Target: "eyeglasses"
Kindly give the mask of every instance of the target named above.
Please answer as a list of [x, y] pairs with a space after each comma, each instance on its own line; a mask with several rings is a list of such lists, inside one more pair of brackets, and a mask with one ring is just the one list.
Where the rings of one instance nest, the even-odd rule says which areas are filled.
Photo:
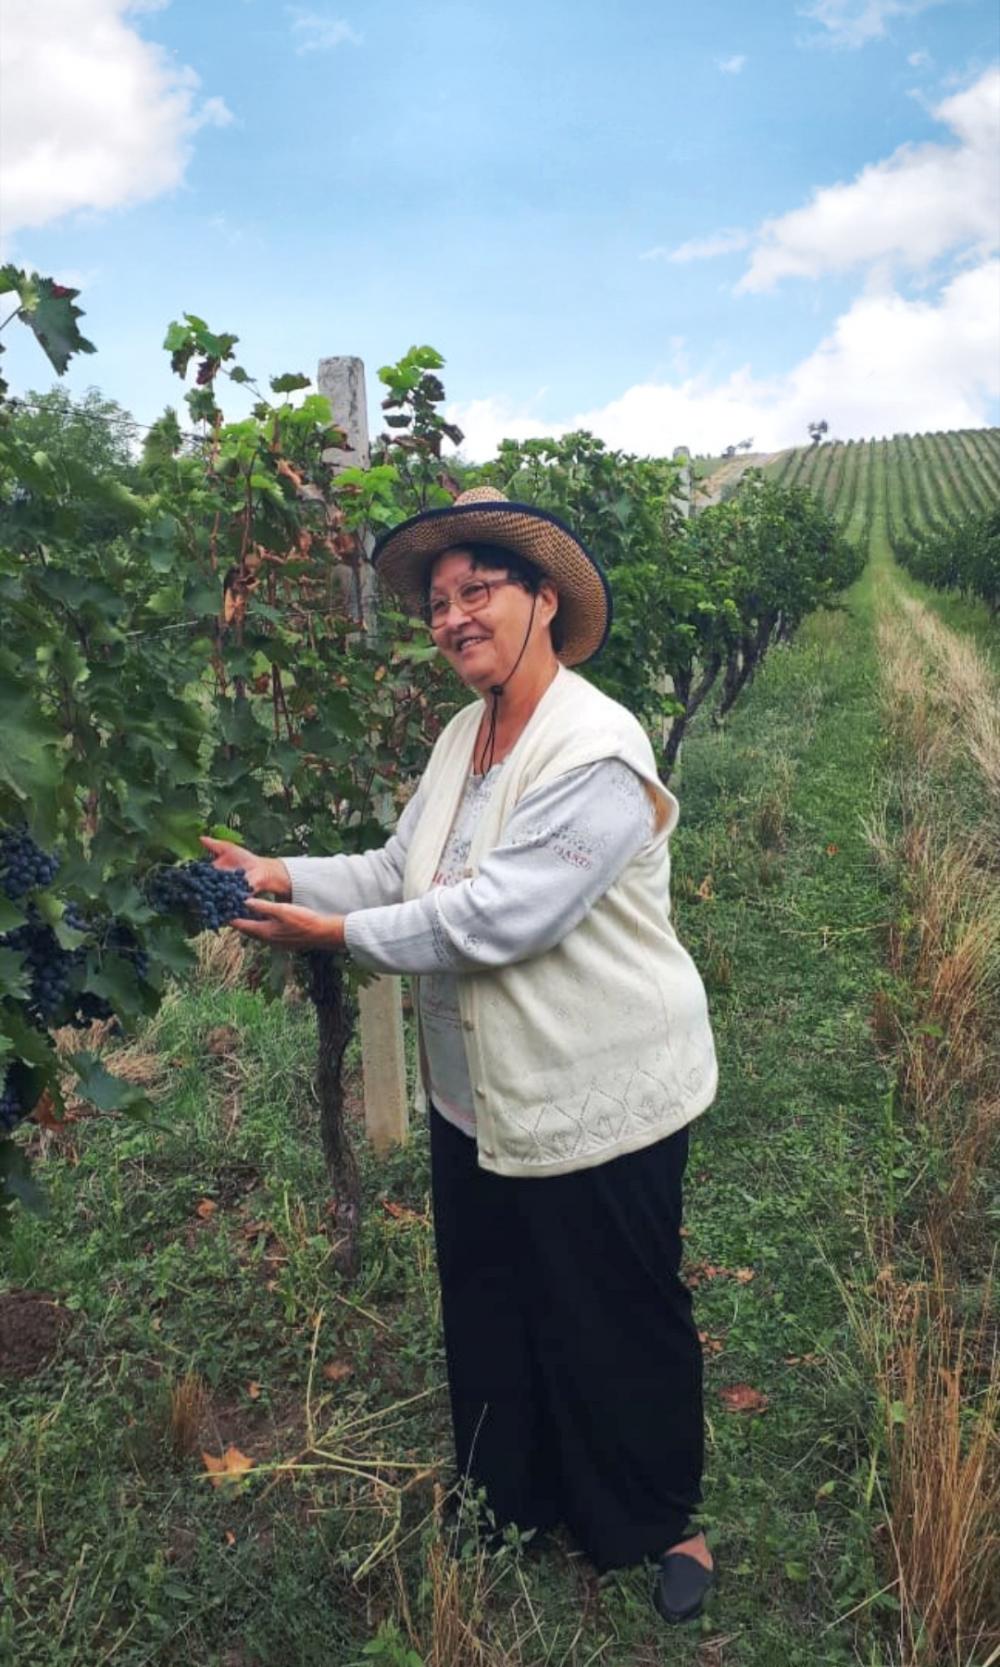
[[519, 584], [518, 580], [507, 577], [500, 579], [487, 579], [470, 578], [459, 585], [451, 597], [433, 596], [421, 608], [421, 616], [432, 631], [440, 630], [444, 625], [454, 601], [462, 612], [469, 615], [482, 611], [489, 605], [494, 589], [510, 584]]

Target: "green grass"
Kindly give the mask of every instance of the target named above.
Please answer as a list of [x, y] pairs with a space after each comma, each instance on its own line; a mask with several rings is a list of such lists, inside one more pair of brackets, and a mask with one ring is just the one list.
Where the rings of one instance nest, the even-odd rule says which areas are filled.
[[[347, 1667], [400, 1605], [391, 1561], [353, 1578], [398, 1504], [392, 1493], [329, 1467], [334, 1458], [398, 1482], [410, 1476], [391, 1462], [448, 1466], [448, 1433], [430, 1227], [424, 1130], [386, 1164], [364, 1155], [364, 1275], [354, 1288], [336, 1280], [310, 1090], [311, 1025], [307, 1007], [197, 986], [176, 994], [147, 1038], [167, 1067], [154, 1128], [91, 1119], [72, 1125], [75, 1159], [56, 1145], [39, 1165], [53, 1204], [47, 1223], [21, 1214], [2, 1256], [5, 1283], [54, 1293], [73, 1315], [57, 1359], [35, 1376], [6, 1384], [0, 1415], [0, 1655], [39, 1667]], [[723, 1084], [716, 1105], [696, 1124], [688, 1182], [688, 1262], [697, 1280], [696, 1319], [708, 1337], [706, 1521], [724, 1581], [703, 1625], [667, 1635], [648, 1607], [648, 1573], [637, 1569], [596, 1582], [568, 1539], [539, 1555], [493, 1558], [484, 1626], [516, 1662], [638, 1667], [665, 1659], [695, 1663], [705, 1642], [723, 1636], [725, 1667], [822, 1667], [880, 1660], [881, 1574], [872, 1561], [872, 1397], [837, 1286], [869, 1279], [864, 1220], [905, 1183], [908, 1163], [868, 1024], [879, 973], [880, 927], [895, 907], [870, 859], [861, 821], [880, 801], [880, 760], [870, 574], [851, 593], [848, 610], [813, 618], [792, 647], [776, 650], [725, 730], [685, 741], [673, 888], [680, 933], [707, 978]], [[400, 1575], [417, 1629], [427, 1629], [431, 1478], [401, 1496]], [[194, 1371], [211, 1398], [190, 1453], [175, 1453], [170, 1440], [171, 1389]], [[208, 1486], [199, 1453], [233, 1443], [257, 1462], [258, 1472], [232, 1496]], [[266, 1468], [307, 1448], [307, 1402], [326, 1467], [275, 1475]], [[763, 1413], [728, 1412], [721, 1391], [745, 1383], [768, 1397]], [[228, 1061], [205, 1053], [206, 1036], [226, 1023], [239, 1039]], [[351, 1374], [327, 1380], [324, 1364]]]

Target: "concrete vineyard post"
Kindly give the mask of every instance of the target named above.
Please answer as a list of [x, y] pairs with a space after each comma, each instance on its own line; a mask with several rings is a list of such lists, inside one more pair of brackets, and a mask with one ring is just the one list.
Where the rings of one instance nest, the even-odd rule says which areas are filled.
[[[408, 1108], [400, 979], [380, 976], [360, 991], [359, 1004], [366, 1134], [379, 1154], [406, 1140], [408, 1129]], [[367, 468], [370, 461], [364, 362], [355, 356], [335, 356], [319, 360], [317, 390], [329, 400], [333, 420], [344, 432], [347, 447], [324, 454], [334, 471], [354, 467]], [[375, 587], [369, 539], [357, 552], [353, 565], [344, 572], [345, 594], [350, 594], [352, 611], [367, 631], [373, 628], [375, 619]]]

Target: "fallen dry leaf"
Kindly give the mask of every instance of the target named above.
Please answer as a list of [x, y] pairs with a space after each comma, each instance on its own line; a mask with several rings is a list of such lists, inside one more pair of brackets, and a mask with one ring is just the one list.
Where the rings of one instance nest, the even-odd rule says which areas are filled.
[[324, 1378], [331, 1382], [341, 1382], [352, 1374], [353, 1369], [349, 1363], [341, 1361], [332, 1361], [325, 1364], [322, 1369]]
[[785, 1357], [785, 1364], [790, 1365], [799, 1365], [814, 1366], [820, 1364], [822, 1357], [816, 1353], [808, 1353], [800, 1356]]
[[712, 885], [712, 876], [709, 872], [704, 878], [700, 885], [696, 889], [696, 895], [703, 900], [711, 900], [715, 897]]
[[55, 1103], [50, 1091], [46, 1091], [36, 1104], [32, 1114], [35, 1120], [40, 1126], [49, 1130], [61, 1130], [64, 1126], [65, 1120], [57, 1115]]
[[721, 1352], [724, 1347], [723, 1339], [714, 1337], [703, 1331], [698, 1331], [698, 1337], [704, 1351], [708, 1354], [715, 1354]]
[[261, 1392], [261, 1386], [259, 1382], [255, 1380], [251, 1380], [248, 1384], [247, 1389], [247, 1393], [250, 1398], [254, 1400], [259, 1399]]
[[254, 1461], [235, 1446], [230, 1445], [222, 1456], [218, 1457], [203, 1451], [202, 1457], [205, 1468], [208, 1472], [213, 1486], [222, 1487], [240, 1480], [254, 1465]]
[[245, 1223], [241, 1229], [242, 1235], [247, 1238], [255, 1238], [262, 1235], [271, 1236], [273, 1230], [269, 1222], [256, 1220], [250, 1220]]
[[211, 1199], [205, 1198], [199, 1202], [196, 1208], [196, 1214], [201, 1218], [205, 1220], [209, 1219], [216, 1211], [217, 1205], [215, 1201]]
[[206, 1051], [217, 1057], [222, 1057], [233, 1052], [239, 1047], [240, 1039], [238, 1030], [232, 1025], [225, 1024], [214, 1028], [208, 1033], [205, 1043]]
[[755, 1276], [754, 1270], [748, 1268], [732, 1269], [720, 1264], [702, 1263], [693, 1263], [682, 1270], [685, 1281], [691, 1288], [695, 1288], [703, 1279], [712, 1280], [723, 1278], [732, 1278], [743, 1285], [751, 1282]]
[[412, 1209], [388, 1199], [382, 1199], [384, 1209], [389, 1216], [398, 1221], [423, 1225], [427, 1225], [427, 1217]]
[[829, 857], [837, 854], [839, 850], [838, 844], [831, 843], [826, 846], [826, 853]]
[[723, 1388], [719, 1393], [726, 1409], [733, 1412], [761, 1412], [767, 1409], [768, 1403], [768, 1396], [746, 1384], [741, 1384]]
[[226, 1544], [231, 1547], [236, 1544], [236, 1534], [231, 1530], [226, 1530], [225, 1539]]

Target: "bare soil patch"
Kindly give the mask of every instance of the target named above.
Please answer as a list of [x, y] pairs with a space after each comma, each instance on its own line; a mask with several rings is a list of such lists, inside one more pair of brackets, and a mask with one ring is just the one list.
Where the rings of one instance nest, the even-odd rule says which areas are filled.
[[30, 1376], [41, 1369], [56, 1352], [62, 1334], [70, 1321], [69, 1313], [60, 1307], [56, 1298], [45, 1293], [22, 1289], [0, 1294], [0, 1377], [21, 1378]]

